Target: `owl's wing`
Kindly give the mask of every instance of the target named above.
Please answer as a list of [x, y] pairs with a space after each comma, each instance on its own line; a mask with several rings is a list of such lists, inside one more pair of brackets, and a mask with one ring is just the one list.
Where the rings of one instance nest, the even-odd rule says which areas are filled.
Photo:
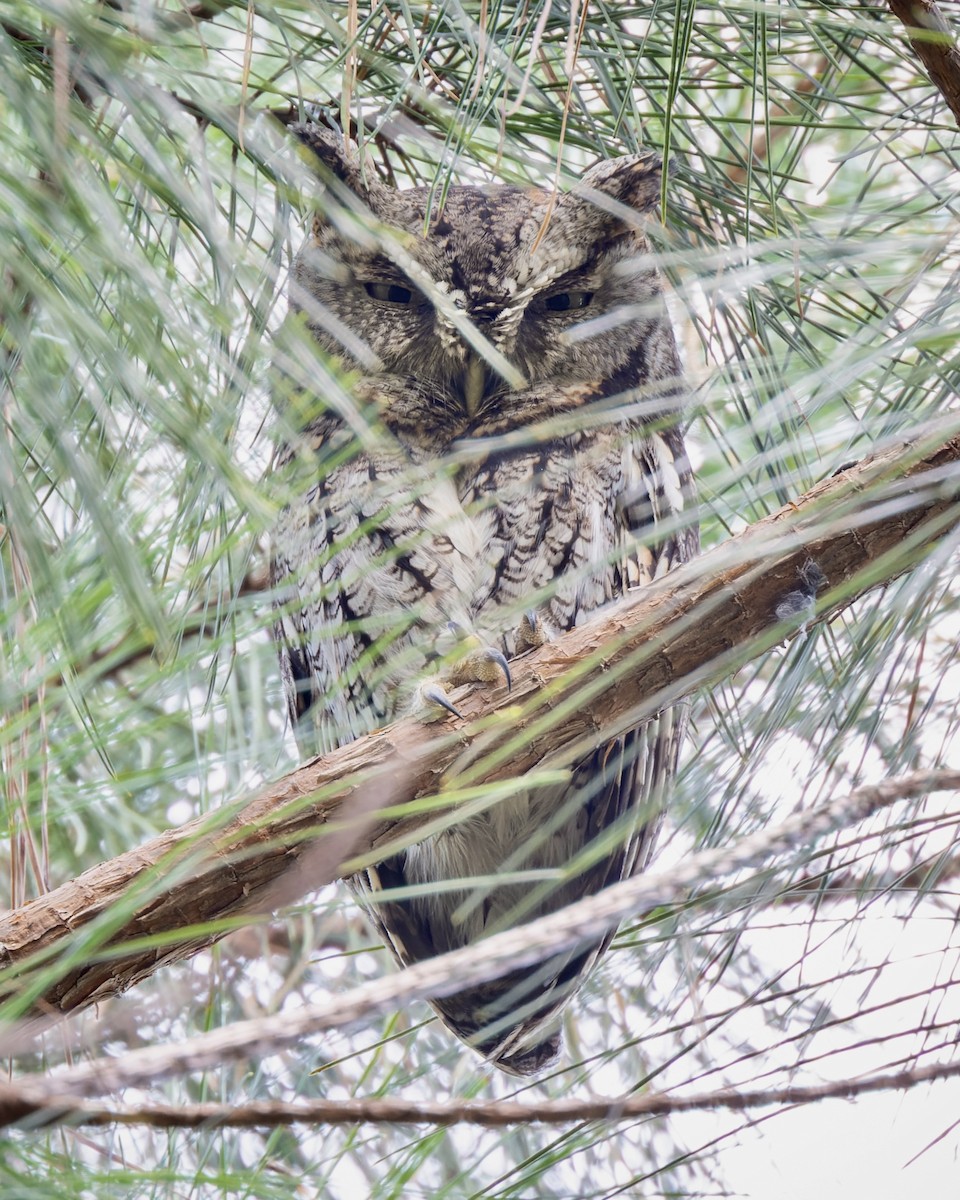
[[[681, 430], [677, 426], [644, 431], [625, 446], [623, 465], [624, 488], [616, 504], [617, 540], [623, 549], [625, 566], [621, 573], [628, 591], [647, 584], [700, 553], [696, 490]], [[673, 780], [687, 727], [688, 705], [682, 701], [656, 715], [628, 735], [609, 744], [601, 753], [620, 755], [620, 792], [616, 797], [611, 789], [609, 811], [597, 815], [599, 826], [607, 819], [632, 810], [637, 816], [637, 837], [626, 845], [621, 878], [645, 868], [660, 827], [667, 792]]]
[[[630, 732], [605, 744], [577, 767], [587, 788], [590, 775], [603, 781], [587, 804], [589, 816], [588, 838], [597, 838], [614, 827], [624, 834], [622, 845], [599, 862], [585, 884], [590, 893], [645, 869], [659, 834], [669, 789], [675, 776], [688, 721], [688, 703], [682, 701], [658, 713]], [[625, 445], [623, 452], [623, 489], [616, 504], [616, 541], [623, 551], [620, 575], [628, 591], [652, 582], [699, 552], [696, 493], [681, 430], [671, 427], [654, 431], [646, 430]]]
[[[362, 669], [370, 659], [374, 637], [371, 623], [376, 613], [376, 596], [364, 574], [375, 552], [360, 532], [364, 517], [362, 496], [369, 485], [364, 461], [354, 460], [323, 473], [309, 491], [283, 511], [273, 534], [271, 560], [275, 610], [275, 637], [289, 716], [303, 755], [327, 752], [384, 723], [391, 714], [391, 696], [373, 684], [373, 671]], [[320, 460], [324, 446], [314, 447]]]
[[470, 623], [457, 598], [471, 595], [489, 569], [483, 551], [484, 527], [466, 516], [452, 479], [389, 448], [380, 453], [355, 453], [343, 463], [343, 447], [325, 442], [321, 431], [311, 430], [309, 449], [318, 465], [332, 461], [308, 491], [282, 512], [272, 539], [272, 580], [275, 591], [275, 634], [290, 718], [303, 754], [323, 753], [384, 725], [403, 711], [436, 652], [436, 642], [452, 622], [457, 627]]
[[[634, 729], [603, 744], [575, 766], [566, 802], [576, 809], [578, 800], [587, 819], [580, 850], [609, 843], [609, 848], [558, 893], [552, 907], [559, 908], [644, 870], [658, 838], [688, 723], [688, 703], [683, 701], [663, 710]], [[682, 435], [677, 428], [642, 435], [625, 446], [623, 458], [623, 490], [616, 506], [616, 541], [623, 552], [617, 577], [629, 589], [643, 586], [700, 552], [695, 489]], [[533, 984], [542, 989], [537, 999], [539, 1006], [491, 1052], [499, 1065], [520, 1074], [535, 1073], [550, 1063], [559, 1050], [558, 1016], [562, 1007], [604, 954], [616, 931], [612, 929], [605, 937], [575, 953], [551, 956], [534, 975]], [[508, 981], [513, 992], [525, 985], [522, 971]]]
[[[681, 702], [658, 713], [633, 730], [608, 742], [577, 765], [573, 786], [587, 795], [587, 843], [615, 829], [621, 831], [621, 844], [600, 860], [583, 881], [583, 893], [593, 892], [645, 868], [662, 824], [666, 794], [674, 777], [687, 726], [688, 704]], [[624, 445], [622, 456], [622, 488], [615, 505], [615, 540], [621, 552], [618, 577], [627, 591], [644, 586], [699, 553], [695, 487], [681, 432], [674, 427], [658, 431], [645, 431]]]
[[616, 504], [618, 537], [628, 563], [626, 575], [628, 589], [645, 585], [674, 567], [695, 557], [699, 552], [696, 491], [681, 431], [674, 427], [644, 433], [626, 444], [623, 454], [623, 489]]

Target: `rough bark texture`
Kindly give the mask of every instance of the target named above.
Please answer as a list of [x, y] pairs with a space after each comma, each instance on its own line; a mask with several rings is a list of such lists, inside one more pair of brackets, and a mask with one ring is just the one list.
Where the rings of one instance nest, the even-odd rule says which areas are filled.
[[958, 125], [960, 125], [960, 54], [949, 25], [934, 0], [889, 0], [889, 8], [907, 28], [911, 46], [923, 64], [931, 80], [943, 96], [951, 110]]
[[[164, 963], [188, 957], [229, 930], [191, 934], [191, 926], [269, 910], [341, 874], [360, 855], [381, 858], [387, 845], [418, 840], [429, 823], [457, 818], [441, 805], [445, 791], [508, 779], [536, 768], [558, 767], [678, 697], [723, 678], [786, 636], [774, 613], [783, 595], [797, 589], [810, 558], [826, 578], [819, 619], [831, 616], [864, 592], [901, 574], [960, 521], [960, 436], [952, 436], [955, 422], [885, 450], [819, 484], [804, 496], [676, 573], [514, 664], [512, 693], [474, 689], [455, 699], [465, 718], [430, 726], [406, 719], [307, 764], [264, 790], [250, 802], [171, 830], [0, 919], [0, 985], [6, 995], [19, 994], [23, 1010], [39, 1014], [70, 1012], [131, 987]], [[442, 797], [430, 813], [405, 814], [394, 807], [419, 797]]]

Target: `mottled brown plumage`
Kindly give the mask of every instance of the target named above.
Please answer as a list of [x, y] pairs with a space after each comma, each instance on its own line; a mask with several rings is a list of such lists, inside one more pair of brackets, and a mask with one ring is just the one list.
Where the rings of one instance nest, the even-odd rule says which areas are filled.
[[[314, 421], [287, 453], [316, 455], [317, 483], [285, 512], [274, 537], [273, 574], [279, 593], [277, 636], [290, 711], [303, 750], [315, 752], [352, 739], [417, 705], [429, 708], [444, 679], [481, 678], [485, 645], [508, 657], [586, 619], [598, 608], [697, 552], [693, 489], [678, 422], [683, 393], [676, 347], [641, 222], [659, 195], [659, 162], [651, 152], [608, 161], [587, 172], [578, 188], [559, 196], [513, 187], [453, 187], [427, 220], [427, 189], [394, 190], [362, 174], [331, 132], [305, 125], [297, 133], [365, 214], [352, 235], [344, 222], [319, 216], [294, 266], [290, 300], [322, 347], [358, 372], [353, 394], [375, 433], [358, 438], [332, 408]], [[582, 758], [567, 783], [523, 790], [353, 878], [352, 885], [399, 962], [411, 963], [553, 910], [644, 867], [655, 839], [686, 721], [680, 706]], [[506, 1071], [533, 1074], [553, 1059], [559, 1047], [559, 1011], [608, 943], [546, 958], [539, 969], [518, 972], [435, 1003], [439, 1015], [454, 1032]], [[570, 862], [614, 826], [617, 835], [569, 871]], [[462, 667], [439, 667], [436, 656], [451, 649]]]

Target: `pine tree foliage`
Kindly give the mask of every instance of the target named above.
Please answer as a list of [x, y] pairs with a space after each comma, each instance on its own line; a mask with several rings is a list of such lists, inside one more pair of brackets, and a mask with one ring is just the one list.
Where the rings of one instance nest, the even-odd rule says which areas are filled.
[[[847, 464], [935, 422], [945, 437], [956, 432], [960, 352], [957, 286], [960, 145], [955, 120], [894, 11], [868, 5], [529, 3], [156, 3], [7, 2], [0, 23], [0, 695], [4, 880], [10, 909], [165, 829], [240, 798], [296, 765], [271, 643], [264, 543], [294, 479], [269, 475], [274, 447], [312, 404], [335, 403], [362, 425], [348, 386], [283, 320], [285, 275], [317, 186], [284, 127], [306, 116], [349, 128], [371, 169], [400, 185], [486, 179], [564, 187], [598, 157], [654, 145], [669, 162], [657, 239], [696, 400], [690, 419], [705, 546], [715, 546]], [[116, 1104], [370, 1099], [520, 1101], [535, 1109], [554, 1099], [815, 1087], [880, 1073], [950, 1068], [960, 1003], [955, 879], [956, 795], [906, 800], [684, 904], [636, 915], [566, 1017], [567, 1056], [547, 1078], [519, 1087], [466, 1054], [419, 1004], [276, 1051], [128, 1089]], [[760, 1109], [478, 1128], [406, 1123], [182, 1130], [120, 1126], [5, 1129], [0, 1167], [3, 1194], [101, 1196], [705, 1196], [749, 1193], [751, 1172], [795, 1116], [784, 1102]], [[694, 726], [656, 869], [737, 840], [866, 784], [958, 765], [956, 539], [947, 537], [910, 571], [695, 698]], [[251, 1016], [283, 1014], [392, 970], [344, 891], [332, 886], [229, 934], [221, 943], [71, 1022], [10, 1043], [12, 1079], [45, 1077], [61, 1063], [166, 1044]], [[903, 1162], [957, 1144], [948, 1105], [928, 1109], [924, 1133], [898, 1139], [892, 1111], [862, 1101]], [[139, 901], [132, 896], [77, 935], [64, 954], [90, 959]], [[832, 1100], [816, 1107], [839, 1129], [856, 1111]], [[949, 28], [915, 40], [931, 55], [949, 44]], [[301, 387], [277, 391], [274, 362]]]

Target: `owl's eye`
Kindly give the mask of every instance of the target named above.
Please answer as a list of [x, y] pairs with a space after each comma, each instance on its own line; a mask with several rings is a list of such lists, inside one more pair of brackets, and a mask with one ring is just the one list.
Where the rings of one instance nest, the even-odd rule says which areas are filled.
[[544, 307], [549, 311], [558, 312], [584, 308], [590, 305], [593, 298], [593, 293], [582, 291], [569, 291], [555, 294], [547, 297], [544, 301]]
[[399, 305], [405, 305], [410, 304], [413, 298], [412, 290], [399, 285], [382, 282], [365, 282], [364, 287], [368, 295], [376, 300]]

